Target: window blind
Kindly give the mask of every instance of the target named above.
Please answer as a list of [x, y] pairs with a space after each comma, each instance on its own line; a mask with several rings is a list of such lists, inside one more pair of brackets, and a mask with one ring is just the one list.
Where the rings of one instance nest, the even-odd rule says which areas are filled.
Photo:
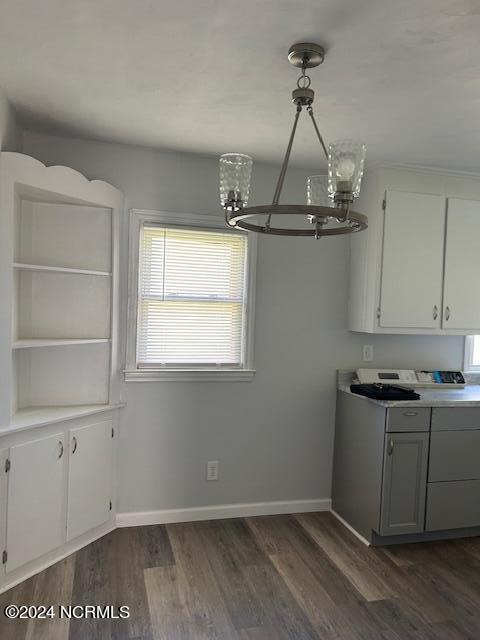
[[474, 367], [480, 367], [480, 335], [476, 335], [472, 337], [473, 341], [473, 346], [470, 365]]
[[244, 326], [246, 314], [246, 276], [247, 238], [244, 234], [184, 228], [167, 227], [144, 224], [140, 234], [137, 333], [137, 367], [241, 367], [244, 359]]

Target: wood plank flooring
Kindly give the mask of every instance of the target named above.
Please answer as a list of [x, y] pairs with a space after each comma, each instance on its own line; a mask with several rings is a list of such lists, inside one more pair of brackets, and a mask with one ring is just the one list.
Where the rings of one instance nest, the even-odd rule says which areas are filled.
[[[397, 546], [381, 549], [366, 548], [329, 513], [275, 516], [119, 529], [0, 596], [0, 640], [283, 640], [478, 640], [480, 636], [480, 538]], [[2, 611], [7, 604], [129, 605], [131, 617], [123, 620], [7, 620]]]

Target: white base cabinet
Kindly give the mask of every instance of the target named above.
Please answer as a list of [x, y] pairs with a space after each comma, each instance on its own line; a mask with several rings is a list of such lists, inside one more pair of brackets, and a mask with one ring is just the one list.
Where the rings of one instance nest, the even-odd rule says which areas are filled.
[[0, 436], [0, 461], [2, 465], [0, 476], [0, 592], [62, 558], [115, 527], [115, 505], [116, 435], [119, 411], [114, 409], [100, 415], [80, 417], [66, 421]]
[[67, 541], [69, 541], [90, 530], [104, 523], [109, 519], [112, 506], [112, 490], [113, 421], [105, 421], [70, 430], [70, 458], [68, 480]]
[[[6, 511], [7, 501], [8, 479], [8, 475], [6, 468], [9, 450], [5, 448], [0, 448], [0, 555], [6, 548]], [[1, 577], [1, 570], [0, 575]]]
[[9, 455], [9, 466], [7, 510], [7, 530], [6, 543], [8, 552], [5, 571], [9, 572], [61, 545], [64, 539], [64, 517], [63, 500], [65, 445], [64, 434], [60, 432], [53, 435], [11, 447]]

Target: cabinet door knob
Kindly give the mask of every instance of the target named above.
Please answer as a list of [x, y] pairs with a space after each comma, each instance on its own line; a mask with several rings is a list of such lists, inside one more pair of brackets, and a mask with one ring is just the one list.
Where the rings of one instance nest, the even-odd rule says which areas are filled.
[[438, 306], [436, 305], [434, 305], [433, 310], [433, 319], [436, 320], [438, 316]]
[[447, 322], [450, 318], [450, 308], [451, 307], [447, 306], [445, 308], [445, 319]]
[[78, 441], [77, 443], [77, 438], [74, 436], [72, 440], [73, 445], [72, 454], [72, 455], [75, 454], [75, 453], [77, 449]]
[[60, 453], [59, 451], [58, 459], [61, 459], [63, 455], [64, 451], [64, 446], [62, 441], [59, 441]]
[[393, 453], [394, 447], [394, 442], [391, 438], [389, 441], [388, 448], [388, 454], [390, 457]]

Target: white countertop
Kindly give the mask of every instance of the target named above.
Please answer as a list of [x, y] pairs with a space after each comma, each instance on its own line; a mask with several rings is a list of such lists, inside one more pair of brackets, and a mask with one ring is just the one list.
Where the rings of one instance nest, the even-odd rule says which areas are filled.
[[396, 401], [380, 400], [373, 399], [351, 393], [349, 385], [340, 385], [339, 389], [361, 400], [371, 402], [384, 407], [416, 407], [420, 406], [431, 407], [455, 407], [459, 406], [463, 407], [476, 406], [480, 406], [480, 385], [468, 385], [462, 389], [447, 389], [443, 390], [415, 388], [414, 390], [421, 395], [419, 400]]
[[32, 407], [19, 410], [12, 418], [11, 423], [5, 426], [0, 426], [0, 436], [9, 435], [16, 432], [74, 419], [122, 408], [127, 405], [123, 403], [109, 404], [77, 405], [65, 406], [58, 406]]

